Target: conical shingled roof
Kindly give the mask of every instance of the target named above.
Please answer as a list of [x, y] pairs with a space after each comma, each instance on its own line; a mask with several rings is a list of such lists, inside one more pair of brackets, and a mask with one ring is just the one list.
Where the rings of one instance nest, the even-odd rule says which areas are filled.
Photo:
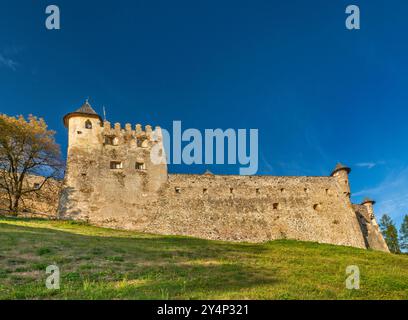
[[75, 111], [77, 113], [88, 114], [92, 114], [97, 115], [97, 114], [93, 108], [91, 106], [88, 101], [87, 99], [86, 101], [80, 108]]
[[371, 203], [373, 206], [376, 202], [375, 201], [367, 197], [365, 198], [364, 198], [363, 202], [361, 204], [363, 205], [367, 203]]
[[341, 170], [346, 170], [348, 174], [349, 172], [350, 174], [351, 170], [350, 168], [346, 166], [341, 163], [337, 163], [336, 167], [334, 169], [331, 174], [332, 175], [337, 172]]
[[65, 127], [68, 127], [68, 119], [73, 116], [86, 116], [95, 118], [95, 117], [99, 119], [102, 123], [103, 120], [102, 119], [95, 111], [91, 106], [88, 101], [87, 99], [85, 102], [80, 108], [73, 112], [66, 114], [63, 118], [63, 120]]

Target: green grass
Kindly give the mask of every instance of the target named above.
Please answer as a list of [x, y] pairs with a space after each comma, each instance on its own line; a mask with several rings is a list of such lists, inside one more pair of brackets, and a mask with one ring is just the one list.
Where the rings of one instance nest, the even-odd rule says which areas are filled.
[[[0, 218], [0, 299], [408, 299], [408, 256], [390, 254], [347, 247], [286, 240], [274, 241], [262, 244], [234, 243], [204, 240], [186, 237], [154, 235], [100, 228], [77, 223], [34, 219]], [[361, 277], [360, 290], [349, 290], [345, 288], [346, 270], [347, 265], [357, 265], [360, 269]], [[61, 288], [57, 290], [48, 290], [45, 285], [47, 265], [57, 265], [61, 273]]]

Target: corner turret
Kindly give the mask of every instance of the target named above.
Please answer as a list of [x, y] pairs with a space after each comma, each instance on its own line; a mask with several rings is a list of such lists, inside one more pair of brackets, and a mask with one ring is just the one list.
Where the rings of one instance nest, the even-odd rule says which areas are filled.
[[335, 177], [344, 195], [350, 197], [351, 192], [350, 191], [349, 178], [348, 176], [351, 171], [352, 170], [348, 167], [340, 163], [338, 163], [334, 169], [331, 174], [331, 176]]
[[374, 212], [374, 208], [373, 207], [376, 202], [375, 201], [370, 199], [371, 198], [365, 198], [361, 204], [362, 206], [363, 204], [366, 208], [372, 223], [374, 226], [378, 226], [378, 224], [375, 218]]
[[87, 99], [84, 104], [80, 108], [73, 112], [66, 114], [63, 118], [64, 127], [68, 128], [68, 152], [73, 146], [90, 145], [99, 143], [98, 135], [102, 129], [103, 123], [102, 119], [95, 111], [91, 106]]

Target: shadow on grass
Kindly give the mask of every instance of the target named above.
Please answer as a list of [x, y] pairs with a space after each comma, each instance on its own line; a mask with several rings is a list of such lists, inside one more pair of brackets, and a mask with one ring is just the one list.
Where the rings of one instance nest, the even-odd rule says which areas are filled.
[[[85, 235], [59, 230], [14, 225], [9, 223], [0, 223], [0, 250], [2, 258], [0, 264], [1, 268], [8, 268], [15, 273], [17, 268], [26, 272], [41, 271], [41, 278], [35, 277], [26, 281], [14, 281], [12, 277], [0, 277], [0, 281], [12, 285], [10, 294], [21, 298], [32, 297], [37, 295], [74, 298], [132, 298], [147, 299], [190, 298], [201, 297], [206, 293], [219, 296], [233, 292], [241, 292], [257, 286], [272, 285], [279, 283], [274, 268], [256, 263], [256, 259], [266, 248], [261, 245], [217, 242], [193, 238], [149, 235], [133, 235], [118, 237], [106, 235], [112, 230], [106, 230], [105, 235]], [[61, 272], [61, 290], [58, 294], [43, 289], [46, 276], [45, 267], [50, 264], [57, 264]], [[29, 219], [23, 221], [41, 221], [41, 219]]]

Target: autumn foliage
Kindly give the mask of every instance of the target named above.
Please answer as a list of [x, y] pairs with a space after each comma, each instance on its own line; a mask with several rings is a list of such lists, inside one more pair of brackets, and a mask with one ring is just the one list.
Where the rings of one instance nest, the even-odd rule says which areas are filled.
[[[24, 198], [30, 194], [35, 192], [39, 192], [49, 179], [61, 176], [63, 167], [61, 159], [60, 149], [54, 138], [55, 132], [47, 129], [47, 125], [43, 119], [30, 115], [27, 119], [22, 116], [13, 117], [4, 114], [0, 114], [0, 192], [8, 205], [8, 210], [13, 213], [17, 213]], [[27, 178], [33, 175], [41, 177], [40, 182], [34, 186], [27, 183]]]

